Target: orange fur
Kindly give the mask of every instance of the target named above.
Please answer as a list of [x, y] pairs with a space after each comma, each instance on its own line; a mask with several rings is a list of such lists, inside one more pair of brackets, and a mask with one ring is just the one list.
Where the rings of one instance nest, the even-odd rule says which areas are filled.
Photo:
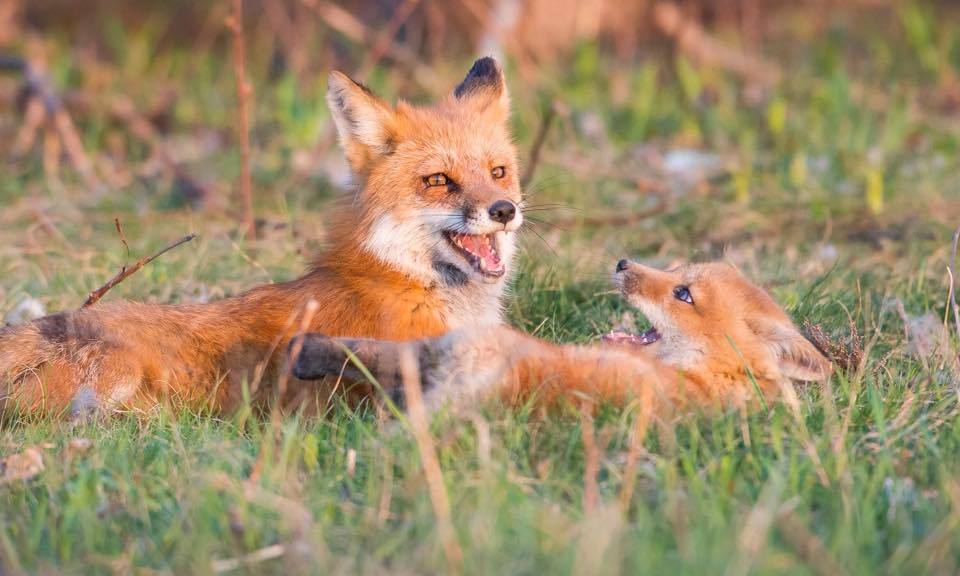
[[[330, 246], [306, 274], [290, 282], [260, 286], [238, 296], [209, 304], [180, 306], [117, 302], [59, 314], [0, 330], [0, 409], [15, 407], [23, 411], [74, 412], [151, 408], [167, 398], [192, 406], [230, 409], [241, 399], [244, 383], [263, 397], [271, 397], [284, 363], [284, 353], [311, 299], [320, 305], [307, 327], [331, 335], [402, 340], [435, 336], [464, 325], [495, 325], [501, 322], [501, 302], [514, 250], [515, 232], [522, 221], [516, 155], [507, 127], [509, 103], [501, 69], [490, 59], [481, 59], [452, 95], [429, 107], [415, 107], [402, 102], [393, 107], [337, 71], [330, 75], [328, 101], [357, 186], [330, 211], [335, 221]], [[484, 240], [498, 257], [496, 274], [483, 270], [454, 245], [449, 234]], [[491, 204], [501, 201], [516, 209], [510, 220], [494, 220]], [[297, 393], [319, 390], [314, 383], [293, 382], [289, 387]], [[430, 186], [427, 177], [442, 172], [451, 185]]]
[[[831, 365], [795, 328], [786, 314], [764, 291], [747, 281], [733, 267], [723, 264], [694, 264], [665, 272], [625, 261], [614, 277], [624, 296], [648, 316], [660, 338], [645, 346], [622, 337], [615, 343], [587, 346], [555, 345], [501, 326], [461, 330], [436, 338], [407, 343], [327, 338], [319, 335], [307, 335], [293, 371], [304, 379], [337, 373], [345, 366], [344, 347], [352, 350], [389, 391], [399, 387], [397, 360], [401, 346], [412, 346], [419, 358], [427, 402], [433, 409], [446, 403], [468, 404], [491, 395], [515, 403], [531, 398], [546, 405], [583, 399], [624, 404], [636, 399], [662, 413], [673, 410], [749, 403], [757, 399], [757, 390], [767, 399], [775, 399], [794, 380], [820, 380], [829, 376]], [[348, 366], [348, 373], [357, 378], [359, 371]]]

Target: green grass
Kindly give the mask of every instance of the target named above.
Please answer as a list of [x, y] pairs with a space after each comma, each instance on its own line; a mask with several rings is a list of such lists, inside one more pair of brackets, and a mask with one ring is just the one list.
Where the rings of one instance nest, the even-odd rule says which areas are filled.
[[[651, 431], [632, 479], [623, 466], [636, 411], [605, 407], [591, 424], [600, 451], [597, 507], [585, 510], [583, 421], [573, 408], [546, 415], [491, 404], [468, 416], [439, 415], [431, 425], [467, 573], [817, 573], [838, 565], [852, 573], [955, 573], [960, 567], [960, 411], [954, 334], [941, 351], [917, 350], [918, 337], [940, 338], [938, 329], [909, 333], [914, 320], [928, 314], [945, 320], [950, 236], [960, 217], [960, 143], [955, 120], [935, 105], [946, 70], [960, 66], [960, 40], [955, 22], [912, 3], [871, 31], [842, 20], [823, 36], [772, 47], [790, 77], [758, 105], [742, 97], [737, 80], [668, 56], [627, 66], [586, 45], [565, 73], [545, 73], [536, 85], [511, 77], [520, 147], [525, 151], [537, 126], [538, 108], [546, 97], [564, 100], [571, 113], [557, 121], [532, 190], [532, 203], [563, 203], [582, 212], [559, 209], [536, 217], [548, 220], [637, 209], [645, 205], [629, 178], [650, 172], [638, 145], [661, 152], [698, 147], [729, 159], [729, 170], [706, 183], [686, 188], [669, 179], [673, 204], [665, 214], [623, 228], [533, 225], [527, 235], [508, 315], [512, 324], [554, 341], [585, 342], [613, 326], [645, 322], [610, 292], [604, 276], [625, 255], [653, 260], [726, 258], [771, 290], [800, 323], [808, 319], [839, 340], [849, 336], [851, 322], [864, 337], [867, 357], [861, 370], [835, 376], [827, 389], [804, 388], [797, 413], [780, 404], [751, 413], [691, 414]], [[447, 568], [416, 444], [404, 426], [340, 406], [326, 420], [161, 412], [149, 420], [120, 416], [75, 427], [44, 419], [7, 422], [0, 430], [0, 458], [40, 445], [46, 469], [29, 481], [0, 485], [0, 572], [210, 572], [215, 559], [235, 558], [280, 543], [284, 555], [249, 566], [250, 571], [438, 573]], [[185, 206], [171, 181], [141, 178], [99, 198], [87, 193], [68, 169], [57, 182], [43, 174], [38, 154], [11, 167], [0, 185], [0, 311], [30, 294], [52, 310], [75, 307], [128, 259], [112, 222], [120, 217], [135, 258], [193, 230], [200, 238], [160, 258], [108, 295], [174, 303], [221, 297], [261, 282], [294, 277], [322, 241], [333, 187], [323, 176], [296, 175], [291, 159], [324, 131], [323, 82], [298, 84], [288, 77], [267, 79], [267, 57], [252, 49], [252, 73], [258, 81], [254, 161], [258, 212], [267, 222], [263, 239], [240, 246], [229, 214]], [[135, 34], [116, 28], [120, 72], [111, 88], [148, 103], [151, 87], [169, 75], [181, 90], [175, 113], [181, 132], [197, 140], [205, 127], [229, 134], [233, 97], [229, 66], [218, 51], [199, 58], [175, 49], [149, 59], [150, 28]], [[238, 171], [237, 152], [226, 144], [186, 167], [224, 197]], [[105, 119], [79, 120], [87, 148], [99, 151], [119, 137], [133, 166], [148, 152]], [[60, 51], [56, 78], [82, 88], [87, 80]], [[616, 102], [607, 87], [610, 76], [621, 75], [632, 93]], [[386, 72], [375, 74], [375, 88], [394, 95], [397, 86]], [[884, 106], [864, 105], [863, 88], [889, 97]], [[93, 441], [84, 454], [67, 447], [74, 437]], [[626, 484], [636, 487], [625, 508], [618, 499]]]

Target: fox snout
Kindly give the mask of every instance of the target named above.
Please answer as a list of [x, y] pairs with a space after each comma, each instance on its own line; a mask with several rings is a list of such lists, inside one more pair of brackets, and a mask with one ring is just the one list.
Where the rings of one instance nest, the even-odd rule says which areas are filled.
[[466, 222], [482, 233], [489, 233], [499, 230], [513, 231], [522, 224], [522, 213], [518, 204], [510, 198], [499, 194], [470, 195], [464, 194], [463, 201], [463, 208]]
[[662, 273], [662, 272], [627, 259], [620, 259], [615, 266], [614, 280], [617, 285], [621, 287], [624, 292], [629, 292], [638, 288], [643, 279], [650, 276], [651, 274]]
[[505, 225], [510, 222], [515, 218], [517, 211], [517, 207], [511, 200], [503, 200], [501, 199], [494, 202], [489, 206], [488, 213], [491, 220]]
[[616, 263], [613, 281], [624, 296], [637, 298], [641, 297], [650, 298], [667, 290], [672, 285], [673, 281], [671, 274], [627, 259], [622, 259]]

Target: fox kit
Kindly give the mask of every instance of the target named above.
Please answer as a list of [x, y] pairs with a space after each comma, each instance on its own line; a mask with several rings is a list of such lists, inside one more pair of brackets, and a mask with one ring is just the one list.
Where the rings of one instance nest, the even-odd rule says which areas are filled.
[[624, 404], [636, 398], [664, 410], [748, 403], [758, 390], [766, 398], [775, 398], [790, 381], [819, 381], [829, 376], [831, 364], [796, 328], [772, 298], [729, 265], [718, 263], [694, 264], [663, 271], [624, 260], [617, 264], [614, 280], [623, 295], [647, 317], [654, 327], [641, 336], [619, 333], [607, 334], [602, 345], [580, 346], [550, 344], [503, 326], [466, 329], [408, 344], [365, 339], [332, 339], [318, 334], [306, 334], [292, 371], [304, 380], [345, 371], [349, 376], [360, 378], [360, 371], [347, 360], [347, 349], [377, 378], [380, 385], [397, 400], [402, 399], [401, 356], [407, 349], [418, 362], [426, 406], [433, 409], [445, 403], [468, 404], [490, 396], [513, 402], [531, 399], [546, 403], [586, 399]]
[[[260, 286], [238, 296], [205, 305], [150, 305], [123, 301], [49, 316], [28, 324], [0, 329], [0, 411], [15, 406], [24, 411], [93, 411], [150, 408], [163, 398], [221, 409], [231, 408], [241, 396], [244, 381], [267, 397], [282, 371], [287, 342], [301, 327], [331, 335], [402, 340], [428, 337], [466, 326], [491, 326], [501, 323], [501, 308], [522, 216], [517, 160], [508, 130], [509, 98], [501, 69], [492, 58], [479, 59], [456, 90], [432, 106], [417, 107], [401, 101], [393, 107], [340, 72], [330, 73], [327, 99], [356, 187], [331, 212], [334, 222], [329, 247], [303, 276], [290, 282]], [[303, 318], [309, 301], [317, 302], [316, 314]]]

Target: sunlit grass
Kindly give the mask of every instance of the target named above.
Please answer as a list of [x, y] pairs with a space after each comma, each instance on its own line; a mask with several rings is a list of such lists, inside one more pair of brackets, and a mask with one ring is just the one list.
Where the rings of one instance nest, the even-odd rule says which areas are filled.
[[[546, 415], [492, 404], [466, 416], [440, 415], [432, 426], [467, 573], [740, 573], [815, 574], [840, 566], [854, 573], [955, 573], [960, 565], [960, 424], [955, 348], [923, 348], [917, 339], [956, 344], [956, 337], [919, 318], [945, 319], [950, 235], [960, 216], [958, 134], [936, 111], [916, 108], [937, 86], [941, 67], [956, 66], [955, 30], [916, 6], [898, 12], [893, 39], [869, 30], [845, 29], [813, 42], [803, 54], [784, 48], [790, 79], [758, 103], [744, 98], [738, 81], [671, 57], [626, 67], [585, 46], [565, 74], [543, 78], [543, 87], [511, 82], [521, 151], [533, 136], [545, 94], [570, 108], [549, 137], [531, 202], [567, 204], [537, 217], [569, 221], [560, 229], [532, 223], [542, 238], [527, 233], [508, 315], [512, 324], [555, 342], [586, 341], [617, 324], [642, 326], [645, 320], [609, 292], [607, 276], [615, 261], [627, 255], [666, 263], [674, 259], [728, 259], [770, 290], [799, 323], [809, 320], [839, 340], [849, 336], [851, 322], [864, 339], [867, 356], [861, 369], [835, 375], [828, 389], [804, 388], [797, 414], [780, 404], [764, 412], [690, 415], [650, 430], [633, 479], [623, 476], [635, 411], [605, 407], [593, 422], [600, 454], [598, 507], [585, 511], [583, 421], [573, 408]], [[0, 457], [39, 445], [46, 468], [32, 480], [0, 485], [0, 572], [213, 571], [216, 559], [233, 559], [280, 544], [283, 551], [250, 567], [265, 571], [438, 573], [447, 570], [416, 445], [404, 426], [340, 406], [328, 419], [196, 414], [161, 411], [149, 418], [122, 416], [72, 427], [46, 419], [8, 422], [0, 430]], [[321, 244], [332, 185], [321, 175], [294, 174], [290, 159], [324, 131], [323, 84], [299, 86], [285, 78], [258, 82], [254, 163], [259, 215], [266, 219], [263, 238], [240, 246], [230, 212], [186, 207], [170, 182], [138, 180], [104, 197], [86, 195], [67, 170], [59, 185], [44, 176], [38, 160], [19, 163], [0, 184], [0, 311], [29, 295], [53, 310], [76, 307], [124, 263], [192, 231], [200, 236], [131, 277], [108, 295], [165, 302], [199, 301], [234, 294], [257, 283], [294, 277]], [[184, 86], [175, 113], [183, 124], [230, 130], [231, 78], [214, 54], [191, 58], [176, 51], [152, 63], [142, 55], [151, 38], [116, 38], [130, 53], [119, 84], [167, 70]], [[620, 213], [646, 204], [628, 176], [646, 169], [639, 144], [657, 151], [698, 148], [730, 160], [723, 172], [705, 183], [673, 187], [670, 210], [629, 227], [586, 229], [575, 226], [579, 214]], [[239, 167], [235, 152], [227, 145], [186, 167], [226, 199]], [[883, 47], [878, 58], [854, 61], [840, 38]], [[104, 146], [110, 126], [81, 121], [87, 147]], [[887, 106], [866, 105], [857, 90], [893, 86]], [[632, 93], [622, 102], [612, 102], [608, 79], [623, 74]], [[114, 217], [122, 221], [133, 257], [128, 257], [114, 230]], [[74, 437], [93, 441], [85, 453], [68, 447]], [[626, 485], [634, 486], [631, 501], [621, 507], [620, 496]], [[375, 74], [374, 87], [391, 93], [390, 84]], [[266, 64], [253, 62], [252, 74], [265, 76]], [[130, 162], [146, 153], [130, 144]]]

